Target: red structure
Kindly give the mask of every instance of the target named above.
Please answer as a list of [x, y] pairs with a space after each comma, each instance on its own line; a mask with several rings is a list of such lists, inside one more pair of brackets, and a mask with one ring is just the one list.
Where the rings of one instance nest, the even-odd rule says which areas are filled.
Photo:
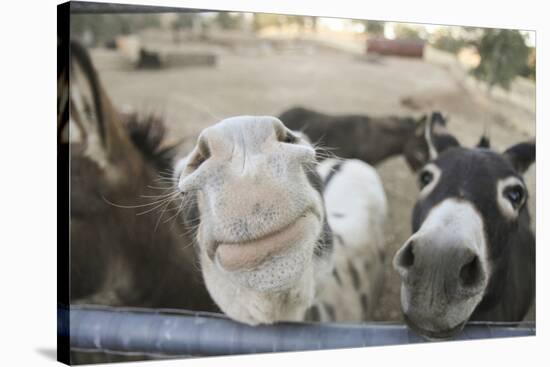
[[384, 38], [375, 38], [367, 40], [367, 53], [373, 53], [381, 55], [389, 55], [407, 57], [423, 58], [423, 55], [425, 42], [421, 40], [407, 39], [398, 39], [392, 40]]

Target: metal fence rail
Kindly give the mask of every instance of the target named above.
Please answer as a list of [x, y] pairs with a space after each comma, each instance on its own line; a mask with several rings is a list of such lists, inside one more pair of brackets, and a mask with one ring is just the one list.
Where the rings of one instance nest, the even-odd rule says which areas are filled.
[[[425, 340], [403, 325], [384, 323], [346, 324], [297, 323], [285, 323], [252, 327], [228, 319], [217, 314], [178, 312], [163, 310], [123, 309], [89, 306], [72, 306], [70, 312], [60, 309], [58, 331], [63, 334], [70, 331], [71, 349], [82, 351], [101, 351], [111, 353], [137, 353], [164, 356], [191, 355], [222, 355], [330, 349], [404, 344], [424, 342]], [[472, 340], [476, 339], [527, 336], [535, 335], [535, 323], [510, 324], [504, 323], [470, 323], [465, 327], [464, 331], [452, 340]]]

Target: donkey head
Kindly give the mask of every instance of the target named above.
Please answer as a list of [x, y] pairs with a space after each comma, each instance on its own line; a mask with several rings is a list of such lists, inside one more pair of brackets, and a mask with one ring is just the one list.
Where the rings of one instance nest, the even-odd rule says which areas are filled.
[[[159, 211], [152, 211], [151, 196], [164, 197], [149, 186], [160, 186], [159, 174], [172, 166], [172, 146], [162, 147], [164, 131], [161, 121], [152, 117], [138, 121], [136, 116], [123, 116], [118, 113], [103, 89], [87, 51], [77, 43], [71, 43], [71, 55], [69, 69], [70, 91], [61, 94], [67, 97], [63, 111], [67, 111], [65, 121], [60, 122], [60, 145], [70, 157], [71, 281], [71, 300], [142, 306], [155, 304], [161, 307], [185, 306], [193, 309], [195, 303], [201, 302], [199, 294], [193, 293], [194, 276], [193, 252], [182, 247], [181, 226], [159, 220]], [[188, 290], [188, 295], [183, 297], [177, 294]], [[169, 183], [165, 182], [166, 189], [173, 189]], [[188, 286], [183, 290], [180, 283], [184, 283]], [[165, 208], [170, 205], [167, 200]]]
[[458, 333], [469, 319], [484, 320], [517, 321], [523, 318], [531, 302], [534, 290], [534, 237], [529, 226], [530, 219], [526, 203], [528, 193], [522, 175], [535, 159], [535, 142], [517, 144], [500, 154], [488, 149], [488, 139], [483, 138], [477, 148], [471, 149], [461, 147], [455, 138], [442, 129], [435, 131], [437, 122], [432, 120], [425, 128], [425, 164], [418, 174], [420, 194], [412, 214], [413, 234], [395, 255], [394, 264], [402, 279], [401, 304], [405, 319], [412, 328], [431, 338], [444, 338]]
[[325, 214], [321, 192], [321, 181], [315, 170], [315, 150], [306, 140], [286, 128], [276, 117], [239, 116], [224, 120], [202, 132], [193, 151], [178, 164], [179, 188], [185, 197], [187, 222], [197, 221], [196, 235], [203, 274], [210, 293], [222, 310], [232, 318], [252, 324], [302, 318], [313, 297], [315, 263], [323, 257], [326, 231]]
[[438, 136], [437, 144], [442, 145], [457, 143], [453, 136], [448, 134], [446, 128], [447, 120], [440, 112], [434, 112], [431, 116], [425, 115], [416, 120], [414, 127], [414, 131], [409, 135], [403, 146], [403, 154], [411, 170], [416, 171], [422, 167], [428, 158], [429, 153], [426, 136], [427, 128], [428, 126], [430, 132]]

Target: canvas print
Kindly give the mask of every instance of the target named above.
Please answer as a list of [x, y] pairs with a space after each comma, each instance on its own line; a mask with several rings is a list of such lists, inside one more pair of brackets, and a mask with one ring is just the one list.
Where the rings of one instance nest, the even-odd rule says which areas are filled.
[[58, 117], [58, 359], [66, 364], [76, 364], [346, 348], [535, 335], [535, 124], [536, 42], [535, 31], [323, 17], [80, 2], [58, 5]]

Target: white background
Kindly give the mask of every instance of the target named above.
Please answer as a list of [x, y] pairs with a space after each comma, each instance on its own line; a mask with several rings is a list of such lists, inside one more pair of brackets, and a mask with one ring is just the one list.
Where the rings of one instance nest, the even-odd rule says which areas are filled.
[[[0, 28], [0, 99], [0, 237], [1, 304], [0, 315], [0, 366], [40, 366], [55, 363], [56, 333], [56, 9], [57, 0], [24, 1], [2, 1]], [[229, 366], [323, 365], [330, 366], [392, 366], [398, 364], [433, 366], [475, 366], [483, 364], [502, 366], [550, 365], [549, 311], [548, 292], [550, 288], [548, 245], [549, 229], [543, 223], [550, 224], [548, 171], [538, 168], [537, 216], [537, 337], [488, 341], [458, 342], [318, 352], [290, 353], [158, 362], [140, 362], [147, 366], [214, 366], [222, 363]], [[341, 0], [328, 2], [297, 0], [274, 0], [128, 1], [120, 0], [115, 2], [197, 7], [202, 8], [296, 14], [461, 25], [519, 28], [537, 31], [537, 166], [549, 168], [548, 97], [548, 66], [549, 12], [544, 1], [518, 0], [512, 2], [471, 0], [451, 1], [406, 0], [361, 1]]]

